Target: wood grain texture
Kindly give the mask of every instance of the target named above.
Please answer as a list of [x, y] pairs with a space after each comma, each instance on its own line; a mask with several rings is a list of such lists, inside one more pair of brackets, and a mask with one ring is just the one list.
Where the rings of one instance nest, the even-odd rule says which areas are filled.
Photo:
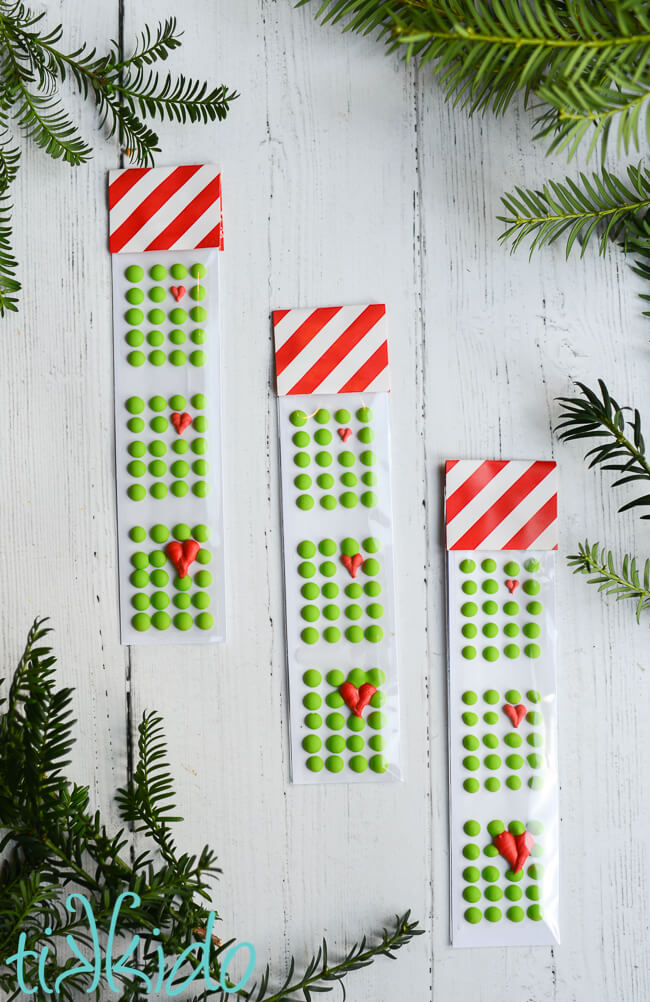
[[[634, 517], [616, 518], [616, 502], [600, 476], [584, 469], [578, 447], [559, 446], [552, 435], [557, 395], [604, 374], [617, 398], [643, 405], [648, 369], [647, 327], [635, 298], [639, 282], [616, 256], [565, 260], [559, 247], [529, 260], [498, 248], [499, 195], [515, 183], [534, 185], [567, 169], [531, 143], [530, 117], [516, 108], [503, 119], [467, 119], [445, 104], [426, 71], [418, 76], [372, 41], [316, 26], [310, 10], [262, 0], [188, 0], [177, 13], [186, 35], [169, 68], [226, 82], [242, 92], [226, 123], [205, 127], [161, 126], [162, 163], [215, 160], [223, 167], [226, 252], [222, 260], [222, 337], [229, 641], [223, 648], [120, 648], [118, 639], [113, 463], [110, 274], [106, 244], [105, 171], [119, 163], [116, 144], [99, 142], [92, 166], [69, 172], [30, 150], [16, 194], [17, 243], [25, 284], [22, 313], [3, 322], [5, 353], [0, 379], [9, 426], [5, 425], [0, 516], [13, 542], [4, 547], [2, 650], [10, 664], [33, 613], [52, 614], [63, 678], [76, 686], [81, 730], [76, 766], [105, 809], [126, 773], [131, 736], [144, 709], [157, 707], [165, 717], [184, 821], [178, 838], [188, 849], [215, 844], [224, 872], [214, 894], [224, 933], [254, 942], [261, 967], [268, 959], [281, 980], [291, 954], [305, 959], [326, 934], [335, 953], [410, 906], [428, 931], [394, 962], [382, 961], [348, 981], [348, 998], [361, 1002], [493, 1001], [504, 996], [535, 1002], [645, 1001], [650, 995], [648, 944], [650, 867], [645, 837], [650, 821], [643, 739], [648, 695], [648, 632], [634, 624], [631, 607], [604, 602], [558, 562], [563, 946], [554, 950], [454, 951], [449, 947], [445, 629], [440, 466], [447, 457], [556, 457], [561, 468], [561, 552], [572, 552], [578, 539], [606, 537], [617, 551], [648, 548], [648, 534]], [[277, 437], [269, 315], [271, 308], [386, 300], [391, 324], [395, 537], [406, 782], [394, 787], [300, 787], [289, 785]], [[49, 18], [65, 17], [69, 42], [118, 36], [119, 4], [91, 5], [70, 1], [49, 7]], [[123, 0], [126, 47], [139, 27], [173, 12], [151, 0]]]

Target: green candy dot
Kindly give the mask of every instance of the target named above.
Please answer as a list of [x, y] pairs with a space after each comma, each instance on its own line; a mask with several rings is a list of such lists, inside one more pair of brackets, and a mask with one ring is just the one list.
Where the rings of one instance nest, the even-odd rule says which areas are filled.
[[465, 791], [471, 793], [475, 793], [479, 791], [480, 787], [479, 781], [472, 777], [463, 780], [463, 787]]
[[308, 622], [313, 622], [317, 621], [320, 617], [320, 611], [317, 606], [312, 605], [308, 605], [303, 607], [301, 611], [301, 615], [304, 620]]
[[329, 756], [326, 760], [326, 766], [329, 771], [333, 773], [338, 773], [342, 771], [344, 767], [344, 763], [343, 759], [339, 756], [333, 755], [335, 756]]
[[368, 764], [366, 758], [360, 755], [353, 755], [349, 761], [349, 766], [354, 772], [361, 773], [365, 772], [367, 768]]
[[344, 451], [339, 454], [338, 459], [339, 462], [342, 466], [347, 467], [354, 465], [355, 459], [354, 454], [349, 451]]
[[336, 411], [334, 417], [338, 424], [343, 425], [347, 424], [349, 421], [351, 416], [349, 410], [342, 408]]
[[323, 576], [327, 577], [331, 577], [335, 576], [337, 568], [335, 563], [331, 561], [325, 561], [320, 564], [320, 571]]
[[195, 278], [204, 278], [207, 273], [207, 270], [204, 264], [199, 262], [192, 265], [189, 270], [191, 276]]
[[498, 769], [501, 765], [501, 757], [495, 754], [491, 754], [485, 757], [485, 765], [488, 769], [493, 770]]
[[499, 693], [493, 689], [489, 689], [485, 691], [483, 697], [484, 701], [489, 704], [492, 705], [496, 704], [499, 700]]
[[333, 669], [328, 673], [326, 677], [328, 684], [334, 687], [339, 687], [345, 681], [345, 677], [342, 671], [337, 669]]
[[176, 540], [183, 542], [191, 538], [192, 533], [189, 525], [182, 523], [177, 523], [172, 529], [172, 534]]
[[530, 711], [526, 716], [527, 722], [533, 726], [539, 726], [542, 724], [543, 720], [542, 714], [536, 711]]
[[150, 535], [152, 540], [157, 543], [165, 543], [169, 537], [169, 531], [166, 525], [159, 524], [154, 525], [150, 531]]
[[523, 759], [521, 755], [514, 753], [506, 757], [506, 764], [509, 768], [514, 770], [519, 769], [523, 766]]
[[144, 276], [144, 271], [140, 265], [129, 265], [125, 271], [125, 276], [129, 282], [140, 282]]
[[530, 639], [537, 639], [541, 634], [541, 630], [540, 626], [536, 623], [528, 623], [523, 628], [523, 632], [526, 637]]
[[480, 870], [475, 866], [467, 866], [463, 871], [463, 878], [466, 882], [471, 883], [476, 883], [480, 878]]
[[527, 914], [530, 919], [534, 921], [541, 921], [543, 918], [543, 910], [541, 906], [537, 904], [535, 904], [528, 907]]
[[172, 494], [177, 497], [184, 497], [188, 492], [188, 485], [183, 481], [175, 481], [171, 487]]
[[354, 599], [359, 598], [363, 594], [363, 590], [360, 584], [356, 583], [352, 583], [345, 587], [345, 594], [350, 598]]
[[127, 493], [130, 499], [136, 501], [143, 501], [146, 495], [146, 491], [144, 487], [139, 484], [129, 486]]
[[141, 542], [146, 538], [146, 532], [144, 528], [140, 526], [135, 526], [130, 530], [129, 535], [130, 539], [136, 543]]
[[326, 718], [326, 724], [329, 729], [338, 731], [342, 729], [345, 723], [345, 719], [341, 713], [335, 712], [329, 714]]
[[521, 779], [517, 776], [511, 776], [506, 779], [506, 785], [512, 790], [519, 790], [521, 787]]
[[144, 409], [144, 400], [136, 395], [128, 398], [125, 405], [128, 412], [132, 414], [140, 414]]
[[163, 365], [166, 359], [165, 353], [158, 349], [151, 352], [148, 357], [151, 364], [155, 366], [159, 366]]
[[482, 570], [487, 573], [493, 573], [496, 569], [496, 562], [491, 558], [487, 558], [482, 561], [481, 566]]
[[538, 594], [541, 590], [541, 586], [539, 582], [533, 579], [530, 579], [523, 583], [523, 591], [528, 595], [533, 596]]
[[485, 917], [488, 921], [492, 922], [496, 922], [501, 920], [502, 916], [502, 912], [497, 906], [491, 906], [486, 909], [485, 913]]
[[464, 558], [461, 562], [459, 566], [462, 572], [467, 574], [472, 573], [476, 569], [476, 565], [474, 561], [468, 558]]
[[302, 540], [297, 547], [297, 551], [300, 556], [305, 559], [311, 559], [316, 553], [316, 546], [311, 540]]
[[341, 494], [340, 498], [340, 502], [342, 506], [349, 509], [354, 507], [358, 504], [358, 499], [357, 495], [350, 491], [346, 491]]
[[353, 735], [348, 738], [346, 743], [349, 750], [356, 752], [360, 752], [364, 748], [365, 744], [364, 740], [361, 736], [357, 735]]
[[488, 823], [487, 830], [491, 837], [493, 838], [500, 834], [505, 830], [505, 825], [500, 819], [496, 819]]
[[353, 620], [357, 620], [361, 618], [362, 614], [362, 608], [357, 604], [349, 604], [345, 610], [345, 614], [349, 619]]
[[308, 753], [312, 754], [319, 751], [321, 749], [322, 745], [321, 739], [316, 735], [307, 735], [302, 742], [303, 749]]
[[132, 597], [132, 604], [135, 609], [141, 611], [145, 610], [149, 607], [150, 601], [148, 596], [144, 593], [138, 593]]
[[513, 601], [509, 601], [505, 603], [503, 608], [506, 615], [513, 616], [517, 614], [519, 610], [519, 607], [517, 603]]
[[520, 570], [520, 567], [518, 563], [514, 561], [510, 561], [505, 564], [504, 571], [507, 576], [512, 579], [516, 577]]
[[371, 603], [366, 607], [366, 612], [369, 617], [373, 619], [377, 619], [382, 617], [384, 612], [383, 606], [378, 603]]
[[169, 577], [168, 573], [162, 569], [157, 569], [151, 573], [151, 583], [157, 588], [165, 587], [168, 583]]
[[304, 643], [310, 645], [316, 644], [320, 636], [317, 629], [309, 627], [304, 629], [301, 633], [301, 638]]
[[329, 430], [324, 428], [320, 428], [315, 432], [314, 437], [315, 442], [320, 445], [323, 446], [329, 445], [332, 441], [332, 434]]
[[524, 652], [527, 657], [535, 659], [540, 657], [541, 653], [541, 649], [538, 644], [531, 643], [524, 646]]
[[125, 340], [128, 345], [133, 348], [139, 348], [144, 342], [144, 335], [140, 330], [134, 329], [126, 333]]
[[496, 882], [499, 878], [500, 874], [498, 869], [494, 866], [491, 865], [484, 868], [482, 872], [482, 876], [484, 880], [490, 883]]
[[530, 558], [525, 562], [524, 566], [527, 571], [531, 573], [536, 573], [540, 568], [540, 563], [538, 559], [534, 558]]
[[159, 591], [154, 593], [151, 598], [152, 605], [159, 610], [165, 609], [169, 604], [169, 596], [164, 592]]
[[461, 653], [464, 658], [470, 660], [474, 659], [476, 657], [477, 651], [475, 647], [471, 646], [466, 646], [462, 648]]
[[517, 901], [521, 899], [523, 895], [520, 887], [511, 885], [506, 888], [505, 893], [508, 900], [513, 901]]
[[165, 278], [167, 273], [165, 267], [161, 264], [156, 264], [151, 267], [149, 271], [150, 277], [155, 281], [161, 281]]
[[134, 457], [139, 458], [145, 455], [146, 451], [146, 448], [143, 442], [137, 441], [131, 443], [128, 448], [129, 454]]
[[349, 487], [353, 487], [357, 484], [358, 480], [355, 474], [350, 472], [346, 472], [341, 475], [341, 482], [344, 486]]
[[462, 715], [462, 719], [466, 726], [475, 726], [478, 722], [478, 717], [475, 713], [471, 712], [464, 712]]
[[461, 614], [466, 617], [471, 617], [476, 615], [478, 611], [478, 606], [473, 602], [465, 602], [461, 607]]
[[482, 914], [479, 908], [471, 907], [465, 910], [464, 916], [466, 921], [471, 924], [478, 924], [481, 920]]
[[303, 675], [303, 680], [306, 685], [310, 687], [316, 687], [321, 683], [322, 677], [320, 672], [315, 669], [308, 669]]
[[349, 537], [345, 537], [341, 543], [341, 552], [348, 556], [355, 556], [359, 551], [359, 545], [356, 539]]
[[191, 298], [195, 301], [201, 301], [206, 297], [207, 293], [205, 286], [200, 285], [196, 285], [189, 290], [189, 294]]
[[510, 689], [506, 691], [505, 697], [506, 701], [512, 704], [518, 704], [521, 700], [521, 694], [518, 690], [514, 689]]
[[163, 482], [158, 482], [153, 484], [150, 488], [150, 492], [151, 496], [158, 500], [162, 499], [166, 497], [168, 492], [167, 486]]
[[489, 777], [485, 782], [485, 788], [490, 792], [497, 792], [500, 788], [501, 785], [499, 780], [494, 777]]
[[374, 432], [371, 428], [365, 427], [358, 432], [358, 437], [359, 441], [365, 444], [369, 444], [374, 440], [375, 436]]
[[471, 837], [475, 837], [480, 834], [481, 828], [480, 823], [475, 820], [469, 820], [463, 825], [463, 830], [467, 835]]
[[316, 693], [308, 693], [303, 700], [303, 704], [307, 709], [311, 710], [315, 710], [319, 709], [322, 704], [322, 700], [320, 696]]
[[482, 604], [482, 609], [487, 615], [492, 616], [496, 614], [498, 610], [498, 604], [492, 600], [488, 600]]
[[[332, 464], [332, 457], [329, 452], [321, 451], [316, 454], [315, 459], [316, 463], [321, 467], [326, 467]], [[327, 481], [329, 483], [329, 477]], [[331, 479], [333, 483], [333, 478], [331, 478]]]
[[492, 579], [488, 579], [482, 583], [482, 587], [483, 591], [489, 594], [495, 594], [498, 590], [498, 583]]
[[472, 639], [476, 637], [478, 632], [477, 628], [473, 623], [464, 624], [461, 630], [462, 635], [467, 639]]
[[483, 736], [483, 742], [485, 746], [492, 749], [498, 747], [499, 739], [495, 734], [489, 733]]
[[181, 593], [175, 595], [173, 599], [174, 605], [179, 609], [183, 610], [188, 609], [191, 603], [190, 596], [186, 593]]
[[532, 615], [540, 615], [542, 611], [542, 606], [540, 602], [536, 601], [532, 601], [526, 605], [527, 611]]
[[315, 421], [320, 424], [326, 424], [330, 419], [330, 412], [323, 408], [320, 408], [313, 417]]
[[463, 758], [463, 764], [464, 768], [470, 771], [475, 771], [480, 767], [480, 761], [476, 756], [470, 755]]
[[[300, 448], [304, 448], [309, 444], [310, 440], [310, 436], [306, 432], [302, 431], [298, 431], [293, 435], [292, 440], [295, 445]], [[201, 430], [196, 428], [196, 421], [199, 419], [195, 419], [194, 426], [196, 430]]]
[[207, 357], [204, 351], [200, 350], [195, 350], [190, 353], [189, 358], [190, 362], [193, 366], [200, 367], [206, 364], [206, 359]]
[[366, 406], [363, 406], [357, 410], [356, 415], [357, 419], [362, 423], [366, 423], [370, 422], [373, 418], [373, 414], [370, 408]]
[[328, 626], [323, 632], [323, 637], [327, 643], [335, 643], [339, 641], [341, 637], [341, 632], [338, 628], [333, 626]]
[[539, 703], [541, 700], [541, 694], [536, 690], [528, 690], [527, 695], [528, 700], [533, 703]]
[[379, 563], [376, 559], [371, 557], [366, 559], [363, 564], [363, 570], [366, 575], [371, 576], [375, 576], [379, 573], [380, 567]]
[[336, 734], [328, 737], [326, 741], [326, 746], [329, 751], [336, 754], [340, 753], [345, 749], [346, 743], [342, 736]]
[[[294, 484], [299, 490], [304, 491], [308, 490], [312, 484], [312, 480], [310, 476], [306, 474], [299, 474], [294, 480]], [[199, 462], [204, 462], [202, 461], [196, 461]]]
[[296, 505], [302, 510], [309, 510], [314, 506], [314, 501], [312, 497], [306, 494], [300, 496], [296, 501]]
[[144, 315], [143, 311], [137, 308], [130, 308], [125, 313], [125, 318], [130, 327], [138, 327], [144, 319]]
[[388, 768], [388, 763], [384, 756], [380, 754], [377, 754], [370, 757], [369, 764], [371, 771], [380, 774], [385, 773]]
[[376, 507], [378, 503], [378, 495], [371, 491], [366, 491], [361, 494], [361, 500], [362, 504], [366, 507]]
[[469, 690], [463, 693], [462, 698], [463, 702], [467, 705], [474, 705], [477, 701], [477, 694], [473, 691]]
[[504, 631], [505, 635], [511, 638], [518, 636], [519, 632], [519, 628], [517, 624], [513, 623], [507, 623], [504, 627]]
[[168, 613], [163, 611], [157, 611], [152, 617], [152, 625], [159, 630], [165, 630], [170, 627], [172, 620]]
[[499, 718], [497, 714], [493, 711], [489, 711], [484, 714], [484, 720], [489, 726], [493, 726], [499, 722]]
[[521, 922], [524, 918], [524, 912], [522, 908], [518, 906], [512, 906], [507, 910], [506, 914], [509, 919], [514, 922]]
[[188, 273], [185, 265], [178, 263], [171, 266], [170, 271], [171, 276], [176, 279], [181, 279], [186, 277]]
[[143, 365], [145, 361], [145, 355], [140, 351], [131, 351], [127, 356], [127, 360], [129, 364], [135, 367], [139, 367]]
[[162, 477], [166, 473], [167, 467], [166, 463], [158, 458], [149, 464], [149, 471], [151, 475], [158, 478]]
[[294, 426], [299, 427], [304, 426], [307, 422], [307, 417], [306, 413], [302, 410], [295, 410], [290, 414], [289, 419]]
[[499, 659], [499, 652], [497, 648], [493, 646], [488, 646], [483, 649], [483, 658], [491, 663]]
[[323, 616], [327, 619], [331, 621], [338, 619], [340, 616], [340, 611], [337, 605], [327, 604], [323, 609]]
[[133, 628], [141, 633], [145, 631], [151, 626], [151, 620], [149, 615], [143, 612], [139, 612], [131, 620]]
[[322, 586], [322, 591], [325, 598], [330, 599], [336, 598], [339, 592], [338, 586], [332, 582], [327, 582]]
[[462, 744], [464, 748], [470, 751], [474, 751], [478, 749], [480, 744], [478, 738], [473, 735], [468, 735], [463, 738]]
[[322, 725], [322, 719], [321, 715], [315, 712], [311, 712], [306, 715], [305, 720], [305, 725], [312, 730], [320, 728]]
[[382, 628], [376, 625], [373, 625], [366, 627], [364, 634], [367, 640], [372, 643], [379, 643], [383, 638], [383, 632]]
[[153, 286], [149, 291], [149, 298], [153, 301], [158, 303], [163, 301], [166, 297], [166, 293], [163, 287], [157, 286]]
[[350, 626], [346, 629], [345, 634], [346, 638], [352, 643], [360, 643], [363, 639], [364, 634], [362, 628], [358, 626]]
[[511, 659], [515, 659], [519, 656], [520, 652], [520, 648], [515, 644], [508, 644], [504, 649], [504, 653], [507, 657]]
[[321, 757], [314, 755], [307, 758], [306, 765], [309, 770], [313, 772], [318, 772], [322, 770], [324, 765], [323, 760]]
[[463, 891], [463, 897], [467, 902], [474, 903], [480, 900], [481, 896], [481, 892], [475, 885], [471, 885], [464, 888]]
[[462, 583], [462, 590], [466, 595], [472, 595], [476, 593], [478, 587], [474, 581], [469, 580]]

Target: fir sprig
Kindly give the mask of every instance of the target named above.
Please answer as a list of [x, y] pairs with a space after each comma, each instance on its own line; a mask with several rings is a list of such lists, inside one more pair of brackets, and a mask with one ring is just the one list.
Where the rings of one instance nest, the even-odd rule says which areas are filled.
[[[90, 903], [100, 934], [108, 932], [115, 902], [125, 891], [138, 895], [139, 904], [120, 911], [119, 933], [139, 936], [141, 952], [135, 967], [155, 985], [159, 971], [159, 951], [163, 951], [165, 980], [180, 954], [207, 933], [213, 879], [220, 873], [213, 850], [206, 845], [197, 856], [177, 850], [171, 827], [178, 819], [161, 718], [155, 712], [145, 714], [138, 728], [138, 759], [131, 781], [117, 793], [121, 820], [145, 837], [146, 847], [130, 860], [130, 835], [125, 828], [109, 834], [99, 812], [90, 810], [88, 788], [71, 784], [65, 773], [73, 743], [72, 690], [55, 686], [55, 659], [45, 640], [48, 631], [40, 620], [33, 626], [6, 695], [0, 698], [0, 846], [4, 856], [0, 869], [0, 988], [8, 1002], [23, 996], [14, 968], [5, 962], [16, 951], [21, 934], [25, 934], [25, 982], [38, 988], [32, 998], [45, 1002], [51, 997], [40, 985], [41, 978], [50, 987], [64, 972], [68, 975], [59, 987], [59, 997], [69, 1002], [87, 992], [89, 975], [73, 971], [77, 961], [70, 953], [66, 937], [72, 934], [80, 944], [92, 947], [85, 914], [68, 910], [65, 905], [68, 892], [81, 889]], [[391, 957], [421, 931], [406, 913], [372, 945], [363, 937], [341, 961], [331, 962], [326, 941], [298, 977], [293, 963], [281, 989], [271, 988], [269, 968], [253, 989], [235, 987], [223, 973], [227, 991], [204, 989], [196, 999], [214, 998], [225, 1002], [235, 994], [247, 1002], [291, 1002], [328, 989], [381, 956]], [[209, 973], [213, 982], [219, 982], [225, 953], [235, 940], [223, 942], [214, 934], [209, 950]], [[135, 1002], [142, 985], [127, 972], [113, 972], [124, 1002]], [[198, 956], [190, 950], [176, 973], [178, 984], [198, 970]], [[49, 947], [44, 960], [38, 958], [45, 943]]]
[[[611, 486], [616, 487], [639, 482], [650, 483], [650, 464], [646, 456], [639, 411], [630, 407], [621, 407], [609, 392], [603, 380], [599, 380], [600, 396], [583, 383], [576, 383], [584, 398], [568, 397], [558, 398], [563, 408], [562, 419], [556, 429], [561, 440], [570, 441], [599, 438], [604, 439], [588, 451], [585, 456], [590, 468], [600, 466], [605, 470], [622, 474]], [[650, 493], [636, 497], [622, 506], [619, 511], [623, 512], [632, 508], [650, 507]], [[626, 420], [626, 413], [633, 413], [632, 420]], [[640, 515], [644, 519], [650, 519], [650, 513]], [[631, 430], [630, 438], [626, 433], [626, 428]]]
[[[111, 42], [107, 52], [101, 55], [85, 44], [70, 53], [59, 47], [63, 32], [61, 24], [47, 30], [43, 25], [44, 13], [35, 14], [21, 2], [0, 0], [0, 138], [0, 182], [0, 199], [16, 174], [18, 151], [8, 137], [8, 121], [13, 120], [19, 133], [31, 140], [51, 156], [76, 167], [91, 158], [92, 149], [63, 108], [58, 91], [59, 84], [69, 79], [84, 99], [93, 100], [98, 112], [99, 126], [109, 138], [117, 134], [123, 154], [139, 165], [151, 165], [160, 150], [158, 136], [145, 120], [155, 118], [185, 123], [209, 122], [224, 119], [237, 94], [224, 85], [214, 86], [182, 75], [162, 77], [150, 66], [165, 59], [182, 43], [175, 18], [169, 18], [155, 29], [145, 26], [131, 54], [124, 57], [117, 42]], [[11, 205], [7, 198], [0, 202], [0, 315], [17, 308], [16, 262], [11, 247]]]
[[624, 555], [622, 570], [617, 570], [612, 552], [597, 544], [591, 545], [587, 539], [584, 544], [579, 544], [579, 553], [568, 556], [568, 565], [577, 573], [589, 575], [589, 583], [598, 585], [598, 591], [608, 595], [614, 595], [617, 601], [623, 599], [636, 601], [636, 617], [638, 623], [644, 611], [650, 610], [650, 558], [645, 560], [642, 573], [638, 570], [636, 558], [630, 555]]

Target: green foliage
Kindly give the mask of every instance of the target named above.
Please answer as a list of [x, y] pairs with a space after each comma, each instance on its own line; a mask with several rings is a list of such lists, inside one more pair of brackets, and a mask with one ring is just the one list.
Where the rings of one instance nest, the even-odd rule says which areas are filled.
[[[570, 160], [584, 143], [590, 156], [599, 149], [602, 159], [613, 139], [618, 153], [644, 149], [650, 137], [650, 6], [639, 0], [498, 0], [324, 0], [316, 12], [323, 22], [342, 22], [348, 30], [375, 34], [386, 42], [390, 52], [397, 49], [419, 65], [431, 65], [446, 97], [470, 111], [504, 113], [517, 93], [523, 93], [525, 104], [538, 109], [536, 138], [546, 143], [548, 152], [566, 152]], [[530, 252], [566, 236], [568, 253], [578, 240], [583, 252], [594, 234], [603, 253], [610, 238], [618, 241], [638, 274], [650, 280], [650, 225], [647, 220], [650, 203], [650, 173], [641, 165], [628, 167], [624, 180], [606, 169], [574, 180], [550, 181], [539, 191], [518, 187], [503, 198], [507, 215], [498, 217], [506, 224], [501, 240], [511, 242], [513, 250], [530, 237]], [[299, 7], [314, 0], [300, 0]]]
[[100, 128], [110, 137], [117, 135], [122, 150], [136, 165], [151, 165], [160, 149], [157, 134], [145, 123], [148, 118], [195, 123], [223, 120], [237, 94], [223, 85], [211, 87], [205, 82], [169, 74], [162, 77], [149, 67], [166, 59], [181, 43], [176, 18], [169, 18], [154, 31], [147, 26], [141, 34], [131, 55], [123, 59], [118, 43], [113, 41], [104, 55], [84, 44], [72, 52], [61, 51], [62, 24], [47, 30], [43, 24], [44, 13], [34, 14], [23, 3], [12, 0], [0, 0], [0, 315], [18, 308], [16, 293], [21, 289], [15, 277], [17, 265], [11, 249], [11, 207], [6, 194], [18, 167], [18, 151], [9, 138], [9, 124], [12, 120], [20, 133], [43, 149], [46, 153], [75, 167], [89, 160], [93, 151], [63, 108], [57, 89], [68, 78], [84, 99], [92, 100], [97, 108]]
[[[170, 826], [178, 820], [161, 719], [156, 713], [145, 713], [138, 729], [138, 760], [130, 782], [116, 794], [121, 820], [146, 839], [144, 848], [130, 856], [131, 837], [126, 827], [109, 834], [99, 812], [90, 809], [88, 787], [74, 784], [65, 776], [73, 743], [72, 690], [55, 686], [55, 659], [45, 640], [48, 630], [36, 620], [5, 697], [0, 697], [0, 850], [4, 856], [0, 869], [0, 990], [7, 1002], [23, 997], [14, 969], [5, 960], [16, 952], [22, 933], [25, 937], [26, 958], [25, 982], [38, 987], [40, 952], [49, 946], [40, 974], [50, 987], [63, 972], [71, 972], [60, 985], [59, 996], [69, 1002], [86, 994], [90, 977], [72, 969], [78, 965], [65, 940], [68, 934], [91, 951], [92, 943], [85, 913], [65, 908], [69, 892], [82, 890], [90, 903], [100, 934], [108, 932], [115, 903], [121, 893], [138, 894], [140, 904], [120, 910], [119, 932], [140, 937], [140, 955], [135, 966], [155, 984], [159, 970], [159, 950], [164, 954], [166, 979], [180, 954], [192, 943], [204, 938], [209, 921], [212, 883], [220, 872], [213, 849], [206, 845], [198, 855], [178, 852]], [[406, 913], [370, 947], [364, 937], [339, 963], [330, 963], [326, 941], [299, 976], [292, 959], [288, 978], [279, 990], [269, 989], [270, 969], [252, 989], [245, 986], [235, 993], [243, 999], [264, 1002], [310, 998], [310, 993], [325, 991], [382, 955], [389, 957], [421, 932]], [[211, 979], [218, 982], [225, 952], [235, 941], [223, 943], [213, 935], [209, 961]], [[115, 970], [123, 1002], [136, 1002], [139, 982]], [[198, 967], [198, 957], [191, 951], [176, 971], [180, 983]], [[204, 989], [195, 999], [215, 998], [225, 1002], [233, 993]], [[39, 987], [31, 998], [44, 1002], [50, 997]]]
[[[562, 441], [604, 439], [589, 449], [585, 456], [590, 468], [598, 467], [621, 474], [612, 486], [619, 487], [638, 482], [650, 483], [650, 465], [646, 457], [639, 411], [628, 407], [621, 407], [609, 392], [603, 380], [599, 380], [600, 395], [582, 383], [576, 383], [583, 396], [559, 398], [563, 408], [562, 419], [556, 428]], [[625, 555], [621, 571], [617, 571], [612, 553], [598, 544], [592, 546], [587, 541], [579, 546], [579, 552], [568, 557], [568, 562], [575, 572], [590, 575], [588, 583], [597, 584], [600, 591], [620, 599], [636, 600], [636, 614], [638, 623], [642, 613], [650, 608], [650, 558], [639, 562], [632, 555]], [[619, 512], [650, 506], [650, 493], [636, 497], [620, 507]], [[634, 414], [631, 420], [626, 420], [626, 412]], [[639, 516], [644, 519], [650, 518], [650, 513]], [[642, 575], [637, 564], [644, 566]], [[628, 427], [632, 435], [625, 434]]]
[[624, 556], [622, 569], [619, 573], [616, 569], [612, 553], [596, 544], [592, 546], [586, 540], [584, 544], [579, 544], [579, 553], [568, 557], [568, 565], [574, 569], [574, 573], [590, 574], [589, 583], [598, 585], [599, 592], [615, 596], [617, 601], [623, 599], [634, 600], [636, 604], [636, 617], [638, 623], [644, 611], [650, 610], [650, 559], [645, 560], [642, 579], [637, 566], [636, 559], [628, 554]]
[[[600, 438], [606, 439], [589, 450], [585, 456], [590, 468], [600, 466], [605, 470], [623, 474], [612, 486], [617, 487], [640, 481], [650, 483], [650, 466], [645, 454], [645, 445], [641, 427], [641, 419], [638, 410], [633, 410], [633, 419], [626, 422], [625, 412], [632, 412], [632, 408], [620, 406], [611, 396], [603, 380], [599, 380], [600, 396], [580, 382], [576, 384], [585, 398], [559, 398], [564, 410], [561, 421], [557, 427], [560, 439], [566, 441]], [[620, 512], [639, 507], [650, 507], [650, 493], [633, 499], [620, 508]], [[627, 425], [633, 434], [631, 440], [625, 434]], [[640, 516], [644, 519], [650, 519], [650, 513]]]

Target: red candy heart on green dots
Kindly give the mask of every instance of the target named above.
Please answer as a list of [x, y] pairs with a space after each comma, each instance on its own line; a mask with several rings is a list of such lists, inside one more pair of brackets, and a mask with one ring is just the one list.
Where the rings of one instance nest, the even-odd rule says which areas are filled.
[[178, 434], [183, 434], [184, 430], [192, 423], [192, 418], [190, 414], [186, 412], [181, 413], [177, 412], [173, 412], [171, 415], [171, 421]]
[[356, 578], [357, 572], [363, 561], [362, 554], [358, 553], [353, 556], [343, 554], [341, 558], [341, 562], [353, 578]]
[[348, 427], [344, 428], [338, 428], [338, 433], [340, 437], [344, 443], [351, 437], [352, 433], [351, 428]]
[[507, 579], [505, 582], [506, 586], [512, 595], [516, 589], [520, 584], [519, 580], [513, 579]]
[[527, 831], [515, 836], [510, 832], [506, 830], [493, 837], [493, 844], [503, 858], [508, 862], [513, 873], [519, 873], [523, 868], [535, 843], [532, 833]]
[[369, 683], [364, 683], [358, 688], [349, 682], [345, 682], [339, 688], [339, 692], [342, 697], [349, 708], [357, 717], [361, 717], [363, 709], [368, 705], [373, 696], [377, 691], [376, 687]]
[[520, 703], [516, 705], [508, 704], [504, 704], [504, 711], [511, 721], [514, 727], [517, 728], [527, 712], [527, 709], [525, 705]]
[[181, 543], [177, 541], [172, 541], [167, 545], [166, 550], [167, 555], [174, 565], [180, 578], [186, 577], [190, 566], [194, 561], [200, 549], [200, 544], [191, 538]]
[[173, 296], [178, 303], [186, 293], [186, 287], [182, 286], [171, 286], [170, 290]]

